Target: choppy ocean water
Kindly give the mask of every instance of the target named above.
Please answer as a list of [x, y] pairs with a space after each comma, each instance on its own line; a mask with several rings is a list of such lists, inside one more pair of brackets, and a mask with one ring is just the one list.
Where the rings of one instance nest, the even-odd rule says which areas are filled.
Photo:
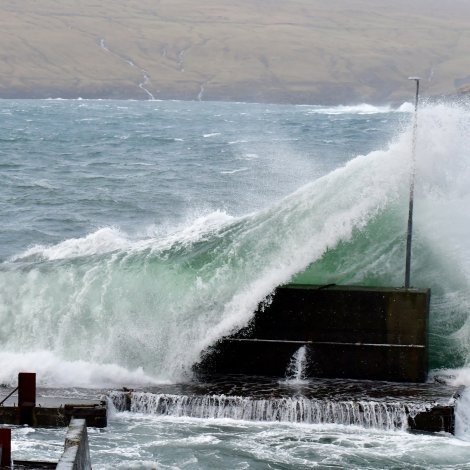
[[[40, 386], [96, 388], [139, 387], [189, 380], [191, 365], [213, 340], [245, 324], [259, 302], [279, 284], [291, 281], [402, 286], [410, 157], [411, 105], [398, 108], [368, 106], [325, 108], [320, 107], [232, 103], [99, 101], [77, 100], [0, 101], [0, 342], [0, 383], [15, 384], [18, 370], [36, 370]], [[466, 468], [470, 459], [470, 445], [466, 439], [466, 401], [460, 407], [459, 436], [418, 436], [399, 430], [370, 429], [330, 424], [271, 423], [224, 419], [202, 419], [115, 412], [107, 431], [92, 431], [91, 444], [95, 468], [381, 468]], [[470, 196], [470, 122], [468, 106], [462, 103], [423, 104], [419, 117], [412, 285], [432, 288], [430, 355], [432, 369], [447, 369], [453, 384], [468, 384], [470, 227], [467, 218]], [[14, 451], [21, 457], [44, 457], [60, 451], [64, 430], [48, 430], [16, 429]]]

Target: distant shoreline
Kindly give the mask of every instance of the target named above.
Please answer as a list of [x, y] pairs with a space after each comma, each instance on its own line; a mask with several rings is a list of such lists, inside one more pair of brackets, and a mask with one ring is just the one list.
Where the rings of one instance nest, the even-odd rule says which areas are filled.
[[437, 3], [430, 9], [426, 0], [380, 4], [371, 0], [338, 0], [327, 5], [319, 0], [227, 2], [208, 0], [202, 3], [168, 0], [131, 2], [103, 0], [99, 3], [86, 1], [77, 4], [41, 0], [41, 2], [10, 2], [0, 5], [2, 53], [0, 57], [0, 98], [37, 99], [52, 97], [98, 99], [164, 99], [295, 104], [345, 105], [364, 102], [379, 105], [403, 102], [413, 98], [414, 88], [407, 78], [414, 75], [422, 77], [421, 96], [443, 96], [470, 87], [468, 64], [470, 9], [459, 0]]
[[[113, 100], [158, 101], [190, 101], [256, 103], [264, 104], [307, 105], [336, 106], [344, 105], [347, 106], [365, 103], [376, 106], [391, 105], [399, 106], [404, 100], [394, 101], [387, 100], [379, 101], [373, 101], [366, 99], [355, 98], [339, 100], [322, 97], [308, 99], [304, 99], [300, 96], [296, 99], [288, 99], [281, 97], [271, 96], [264, 98], [261, 96], [257, 98], [236, 94], [234, 93], [229, 96], [208, 96], [202, 99], [199, 99], [193, 95], [187, 93], [163, 94], [156, 94], [154, 100], [142, 93], [121, 93], [117, 92], [113, 93], [99, 94], [91, 92], [87, 93], [63, 92], [50, 93], [37, 91], [35, 92], [6, 92], [0, 93], [0, 99], [31, 99], [72, 100], [84, 99], [85, 100]], [[412, 92], [409, 97], [412, 98]]]

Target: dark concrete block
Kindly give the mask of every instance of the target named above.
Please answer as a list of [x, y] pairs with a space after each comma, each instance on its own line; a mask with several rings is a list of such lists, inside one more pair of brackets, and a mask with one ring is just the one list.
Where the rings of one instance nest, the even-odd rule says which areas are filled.
[[205, 372], [223, 374], [249, 374], [283, 376], [291, 358], [297, 349], [308, 344], [310, 355], [307, 376], [349, 378], [414, 382], [426, 381], [428, 365], [427, 339], [430, 293], [429, 289], [373, 288], [336, 286], [325, 288], [315, 286], [291, 285], [277, 289], [270, 305], [259, 308], [249, 325], [233, 335], [223, 339], [206, 352], [203, 361], [195, 367]]
[[420, 432], [445, 432], [455, 434], [455, 414], [454, 416], [455, 407], [453, 406], [436, 406], [427, 411], [418, 414], [414, 417], [409, 417], [408, 422], [409, 422], [410, 430]]

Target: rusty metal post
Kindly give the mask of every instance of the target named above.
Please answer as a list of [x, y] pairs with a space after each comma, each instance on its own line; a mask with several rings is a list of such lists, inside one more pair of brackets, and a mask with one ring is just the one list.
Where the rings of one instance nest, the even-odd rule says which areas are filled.
[[18, 373], [18, 398], [19, 420], [19, 424], [23, 425], [24, 424], [31, 426], [33, 425], [33, 419], [34, 409], [36, 405], [36, 373]]
[[11, 429], [7, 428], [0, 428], [0, 468], [7, 467], [11, 467]]

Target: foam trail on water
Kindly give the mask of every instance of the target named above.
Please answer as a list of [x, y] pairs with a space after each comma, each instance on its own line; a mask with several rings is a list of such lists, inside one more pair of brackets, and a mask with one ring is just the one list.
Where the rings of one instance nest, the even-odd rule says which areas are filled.
[[330, 107], [315, 106], [308, 110], [308, 114], [325, 114], [330, 115], [353, 114], [365, 115], [374, 114], [383, 114], [393, 112], [412, 112], [414, 108], [411, 103], [404, 103], [396, 109], [390, 105], [380, 106], [376, 106], [364, 103], [356, 105], [342, 105]]
[[[246, 324], [259, 302], [277, 286], [290, 280], [298, 273], [321, 283], [374, 283], [380, 285], [402, 285], [404, 235], [408, 190], [410, 154], [410, 129], [406, 129], [387, 149], [356, 157], [343, 167], [305, 186], [266, 210], [237, 219], [219, 211], [202, 217], [177, 230], [135, 239], [115, 229], [103, 228], [83, 238], [68, 240], [51, 247], [35, 247], [0, 266], [0, 361], [8, 354], [29, 354], [32, 359], [35, 351], [47, 351], [59, 361], [118, 366], [128, 371], [140, 370], [149, 381], [182, 380], [203, 349], [218, 338]], [[470, 226], [460, 214], [470, 201], [468, 149], [470, 145], [468, 112], [461, 106], [436, 105], [422, 109], [418, 131], [415, 242], [412, 270], [412, 284], [433, 287], [433, 303], [439, 306], [439, 315], [431, 313], [431, 342], [435, 363], [447, 363], [454, 357], [462, 363], [468, 356], [470, 341], [470, 323], [465, 302], [469, 292]], [[447, 345], [449, 335], [453, 335], [455, 350], [450, 353], [439, 345]], [[53, 366], [42, 372], [53, 381]], [[8, 381], [10, 376], [0, 369], [0, 381]], [[40, 356], [29, 365], [41, 367]]]

